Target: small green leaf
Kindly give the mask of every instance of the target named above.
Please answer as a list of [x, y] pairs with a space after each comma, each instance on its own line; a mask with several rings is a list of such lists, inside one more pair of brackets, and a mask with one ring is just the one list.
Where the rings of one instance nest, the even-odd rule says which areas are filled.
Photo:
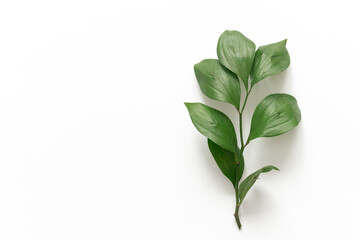
[[288, 52], [286, 48], [286, 44], [287, 40], [284, 40], [279, 42], [259, 47], [256, 52], [254, 61], [251, 72], [252, 80], [251, 85], [254, 86], [255, 84], [269, 76], [276, 75], [284, 70], [289, 67], [290, 63], [290, 58]]
[[251, 123], [251, 128], [248, 141], [252, 140], [259, 137], [271, 137], [280, 135], [287, 132], [292, 129], [298, 125], [301, 119], [301, 113], [296, 100], [293, 96], [286, 94], [273, 94], [268, 96], [259, 103], [254, 112]]
[[240, 100], [240, 84], [235, 74], [223, 67], [218, 60], [214, 59], [206, 59], [194, 65], [194, 69], [197, 80], [203, 93], [208, 97], [219, 101], [226, 102], [232, 104], [237, 108], [239, 108]]
[[221, 147], [209, 139], [208, 140], [208, 144], [210, 151], [216, 162], [218, 166], [222, 172], [232, 183], [235, 187], [236, 181], [236, 168], [237, 166], [234, 152], [231, 152]]
[[239, 192], [240, 204], [242, 203], [247, 193], [254, 184], [258, 178], [261, 173], [270, 172], [268, 171], [274, 170], [278, 170], [279, 172], [279, 169], [273, 166], [269, 165], [269, 166], [264, 167], [253, 173], [246, 178], [242, 181], [239, 187]]
[[199, 132], [226, 150], [234, 152], [237, 148], [237, 140], [234, 128], [232, 123], [230, 119], [223, 113], [215, 109], [200, 103], [185, 103], [190, 115], [192, 122]]
[[241, 33], [237, 31], [230, 31], [226, 30], [220, 37], [218, 41], [217, 50], [217, 54], [220, 61], [222, 65], [223, 65], [234, 73], [242, 80], [244, 84], [246, 89], [248, 89], [248, 78], [250, 73], [254, 58], [255, 54], [255, 44]]

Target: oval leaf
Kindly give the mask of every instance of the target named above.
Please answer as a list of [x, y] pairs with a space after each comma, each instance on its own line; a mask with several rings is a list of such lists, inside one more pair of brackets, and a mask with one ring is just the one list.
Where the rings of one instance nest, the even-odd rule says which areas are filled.
[[240, 204], [242, 203], [247, 193], [254, 184], [258, 178], [261, 173], [270, 172], [268, 171], [274, 170], [278, 170], [279, 172], [279, 169], [273, 166], [269, 165], [269, 166], [264, 167], [253, 173], [243, 180], [239, 187], [239, 192]]
[[223, 67], [218, 60], [214, 59], [206, 59], [194, 65], [194, 69], [197, 80], [202, 91], [206, 96], [212, 99], [220, 101], [229, 103], [233, 105], [239, 109], [240, 99], [240, 84], [235, 74]]
[[269, 76], [276, 75], [284, 70], [289, 67], [290, 63], [290, 58], [288, 52], [286, 48], [286, 44], [287, 40], [284, 40], [279, 42], [259, 47], [256, 52], [254, 61], [253, 66], [251, 72], [252, 80], [251, 85], [254, 86], [255, 84]]
[[222, 65], [223, 65], [234, 73], [242, 80], [244, 84], [246, 89], [248, 89], [248, 79], [254, 58], [255, 54], [255, 44], [241, 33], [237, 31], [225, 31], [220, 37], [218, 41], [217, 50], [217, 54], [220, 61]]
[[185, 103], [190, 115], [192, 122], [199, 132], [226, 150], [234, 152], [237, 148], [237, 140], [234, 128], [232, 123], [230, 119], [223, 113], [215, 109], [200, 103]]
[[227, 150], [221, 147], [209, 139], [208, 140], [208, 144], [210, 151], [216, 162], [218, 166], [222, 172], [232, 183], [235, 187], [236, 179], [236, 168], [237, 166], [235, 157], [235, 153]]
[[251, 127], [248, 141], [260, 137], [271, 137], [280, 135], [287, 132], [292, 129], [298, 125], [301, 119], [301, 113], [296, 100], [293, 96], [286, 94], [272, 94], [263, 99], [256, 108], [252, 118]]

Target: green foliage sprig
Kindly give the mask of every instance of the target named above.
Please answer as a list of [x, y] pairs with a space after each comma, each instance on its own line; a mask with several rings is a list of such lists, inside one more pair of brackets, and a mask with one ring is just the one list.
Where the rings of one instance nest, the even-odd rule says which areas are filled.
[[[231, 120], [222, 112], [201, 103], [185, 103], [193, 123], [199, 132], [208, 138], [208, 144], [210, 151], [223, 174], [230, 180], [234, 187], [236, 198], [235, 217], [237, 225], [241, 230], [241, 225], [239, 217], [239, 209], [247, 193], [256, 181], [260, 174], [278, 169], [272, 165], [266, 166], [251, 174], [240, 183], [244, 169], [244, 151], [247, 145], [253, 140], [260, 137], [271, 137], [280, 135], [287, 132], [297, 126], [301, 119], [301, 113], [295, 98], [287, 94], [272, 94], [264, 98], [257, 106], [252, 116], [250, 132], [248, 138], [244, 141], [243, 135], [242, 118], [249, 94], [255, 85], [267, 77], [280, 73], [290, 65], [290, 60], [286, 45], [286, 40], [260, 47], [256, 50], [255, 44], [241, 33], [237, 31], [225, 31], [218, 40], [217, 51], [218, 59], [206, 59], [194, 65], [194, 69], [197, 80], [202, 91], [206, 96], [212, 99], [232, 104], [236, 109], [239, 115], [240, 137], [240, 146]], [[241, 82], [244, 86], [246, 93], [241, 93]], [[241, 95], [245, 98], [241, 102]]]

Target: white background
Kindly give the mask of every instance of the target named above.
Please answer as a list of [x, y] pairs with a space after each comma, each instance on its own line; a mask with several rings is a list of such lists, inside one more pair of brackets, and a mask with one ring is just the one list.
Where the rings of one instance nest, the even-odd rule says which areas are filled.
[[[286, 0], [260, 1], [174, 1], [170, 0], [136, 1], [0, 1], [0, 240], [156, 239], [360, 239], [359, 143], [360, 134], [359, 99], [360, 37], [358, 25], [360, 18], [356, 1], [290, 1]], [[226, 112], [236, 124], [237, 116], [232, 107], [209, 100], [201, 94], [193, 72], [193, 65], [205, 58], [216, 58], [216, 46], [219, 35], [226, 29], [239, 30], [259, 46], [287, 38], [292, 66], [282, 74], [265, 80], [256, 86], [250, 98], [245, 119], [246, 137], [252, 112], [259, 101], [269, 93], [286, 92], [295, 96], [302, 111], [302, 121], [298, 128], [278, 138], [254, 140], [245, 151], [246, 175], [265, 165], [274, 164], [282, 171], [264, 174], [249, 193], [240, 212], [244, 230], [238, 232], [233, 216], [235, 201], [232, 186], [218, 169], [207, 148], [206, 139], [193, 127], [183, 102], [203, 102]]]

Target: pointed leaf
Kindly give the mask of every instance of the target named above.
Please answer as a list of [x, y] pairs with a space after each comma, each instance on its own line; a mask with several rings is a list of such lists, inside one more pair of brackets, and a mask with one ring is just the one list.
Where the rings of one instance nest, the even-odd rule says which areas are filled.
[[248, 141], [252, 140], [259, 137], [271, 137], [280, 135], [287, 132], [292, 129], [298, 125], [301, 119], [301, 113], [296, 100], [293, 96], [286, 94], [273, 94], [268, 96], [259, 103], [255, 110], [253, 115], [251, 124], [251, 128]]
[[251, 85], [254, 86], [255, 84], [269, 76], [276, 75], [284, 70], [289, 67], [290, 63], [290, 58], [288, 52], [286, 48], [286, 44], [287, 40], [284, 40], [279, 42], [259, 47], [256, 52], [254, 61], [253, 66], [251, 72], [252, 80]]
[[234, 128], [232, 123], [230, 119], [223, 113], [215, 109], [200, 103], [185, 103], [190, 115], [192, 121], [194, 125], [198, 130], [202, 134], [226, 150], [234, 152], [237, 148], [237, 140]]
[[220, 37], [218, 41], [217, 50], [217, 54], [220, 61], [222, 65], [223, 65], [234, 73], [242, 80], [244, 84], [246, 89], [248, 89], [248, 79], [251, 69], [255, 54], [255, 44], [241, 33], [237, 31], [225, 31]]
[[254, 184], [258, 178], [261, 173], [270, 172], [268, 171], [274, 170], [278, 170], [279, 172], [279, 169], [273, 166], [269, 165], [269, 166], [264, 167], [253, 173], [246, 178], [242, 181], [239, 187], [239, 192], [240, 204], [242, 203], [247, 193]]
[[236, 179], [236, 169], [237, 165], [236, 164], [235, 153], [224, 149], [209, 139], [208, 140], [208, 144], [210, 151], [216, 162], [218, 166], [222, 172], [232, 183], [235, 187]]
[[207, 97], [220, 101], [229, 103], [233, 105], [237, 108], [239, 108], [240, 100], [240, 84], [235, 74], [230, 71], [221, 65], [219, 61], [215, 59], [205, 59], [199, 63], [195, 64], [194, 69], [196, 77], [202, 91]]

